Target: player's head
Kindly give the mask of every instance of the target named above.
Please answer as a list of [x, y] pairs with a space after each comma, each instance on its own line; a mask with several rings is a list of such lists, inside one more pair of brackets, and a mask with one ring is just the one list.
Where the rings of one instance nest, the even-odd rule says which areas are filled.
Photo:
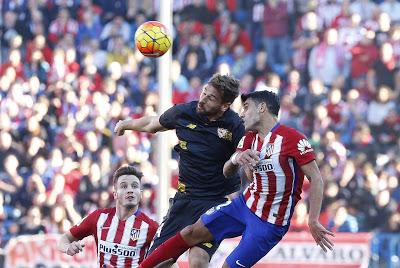
[[258, 130], [257, 128], [260, 124], [262, 120], [267, 120], [270, 118], [277, 118], [279, 113], [280, 105], [279, 98], [277, 94], [266, 90], [258, 91], [243, 95], [241, 95], [241, 99], [243, 104], [243, 108], [240, 116], [244, 120], [245, 130]]
[[235, 99], [239, 94], [239, 81], [233, 77], [228, 75], [215, 74], [208, 82], [203, 89], [199, 99], [199, 102], [197, 108], [197, 112], [203, 115], [208, 116], [213, 116], [217, 115], [222, 114], [228, 109]]
[[141, 179], [143, 175], [142, 173], [132, 166], [122, 166], [116, 170], [113, 176], [114, 196], [118, 205], [130, 208], [137, 207], [141, 199]]

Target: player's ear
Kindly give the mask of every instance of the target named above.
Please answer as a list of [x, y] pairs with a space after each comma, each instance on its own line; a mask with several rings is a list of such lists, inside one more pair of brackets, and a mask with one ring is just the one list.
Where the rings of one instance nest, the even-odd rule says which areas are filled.
[[221, 109], [224, 113], [227, 109], [228, 110], [232, 103], [228, 102], [227, 103], [223, 103], [221, 107]]
[[114, 184], [113, 189], [113, 195], [114, 199], [117, 199], [117, 192]]
[[267, 106], [265, 102], [262, 102], [258, 104], [258, 111], [261, 113], [263, 113], [267, 111]]

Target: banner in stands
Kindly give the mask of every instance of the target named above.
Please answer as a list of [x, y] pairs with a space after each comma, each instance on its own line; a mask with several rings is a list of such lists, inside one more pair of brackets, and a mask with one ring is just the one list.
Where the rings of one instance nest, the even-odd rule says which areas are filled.
[[96, 247], [94, 239], [85, 239], [85, 247], [83, 251], [72, 257], [62, 253], [57, 250], [57, 243], [60, 236], [58, 235], [34, 235], [32, 236], [20, 236], [9, 241], [5, 250], [5, 267], [22, 268], [60, 268], [64, 267], [73, 268], [91, 268], [97, 267], [96, 264], [97, 258]]
[[[287, 268], [291, 267], [302, 268], [310, 267], [339, 268], [367, 268], [370, 256], [370, 240], [373, 234], [365, 233], [358, 233], [354, 234], [344, 233], [337, 233], [333, 240], [335, 244], [334, 251], [325, 254], [316, 244], [309, 233], [288, 233], [282, 241], [265, 257], [257, 264], [252, 267], [259, 268]], [[97, 259], [96, 256], [96, 247], [93, 239], [86, 239], [84, 251], [72, 257], [59, 252], [57, 248], [58, 235], [36, 235], [32, 236], [21, 236], [10, 240], [5, 250], [5, 267], [22, 268], [58, 268], [62, 267], [75, 268], [95, 268]], [[237, 246], [239, 239], [229, 239], [223, 241], [219, 249], [213, 257], [209, 267], [221, 267], [224, 261], [231, 251]], [[188, 268], [187, 253], [178, 260], [180, 268]]]

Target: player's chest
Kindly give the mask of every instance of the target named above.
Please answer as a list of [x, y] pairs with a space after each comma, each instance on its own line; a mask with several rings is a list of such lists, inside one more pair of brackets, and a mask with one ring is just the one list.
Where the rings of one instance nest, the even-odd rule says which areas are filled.
[[176, 130], [177, 137], [181, 141], [185, 141], [194, 145], [208, 148], [213, 147], [213, 150], [218, 149], [224, 149], [232, 147], [233, 141], [233, 135], [232, 131], [230, 127], [223, 124], [207, 124], [189, 120], [181, 120]]

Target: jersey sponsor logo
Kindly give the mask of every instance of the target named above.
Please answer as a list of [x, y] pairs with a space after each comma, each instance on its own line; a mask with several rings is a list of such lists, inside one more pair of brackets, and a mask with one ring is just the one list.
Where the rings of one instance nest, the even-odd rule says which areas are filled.
[[137, 256], [139, 250], [135, 247], [128, 246], [101, 240], [99, 242], [99, 252], [125, 257], [129, 257], [131, 258]]
[[190, 129], [194, 129], [198, 126], [195, 124], [190, 123], [190, 125], [189, 123], [186, 127]]
[[243, 136], [239, 142], [237, 146], [238, 149], [242, 149], [244, 145], [245, 136]]
[[300, 151], [300, 155], [303, 155], [309, 152], [312, 152], [313, 150], [311, 146], [311, 145], [307, 139], [303, 139], [299, 141], [297, 145], [298, 150]]
[[132, 228], [130, 233], [130, 237], [132, 241], [136, 241], [139, 237], [140, 233], [140, 229]]
[[218, 136], [219, 138], [224, 139], [230, 141], [232, 141], [232, 132], [231, 132], [228, 130], [224, 128], [218, 128], [217, 130]]
[[274, 170], [274, 167], [271, 159], [262, 159], [264, 160], [260, 160], [256, 166], [255, 168], [254, 166], [254, 172], [257, 173], [262, 173], [269, 172]]

